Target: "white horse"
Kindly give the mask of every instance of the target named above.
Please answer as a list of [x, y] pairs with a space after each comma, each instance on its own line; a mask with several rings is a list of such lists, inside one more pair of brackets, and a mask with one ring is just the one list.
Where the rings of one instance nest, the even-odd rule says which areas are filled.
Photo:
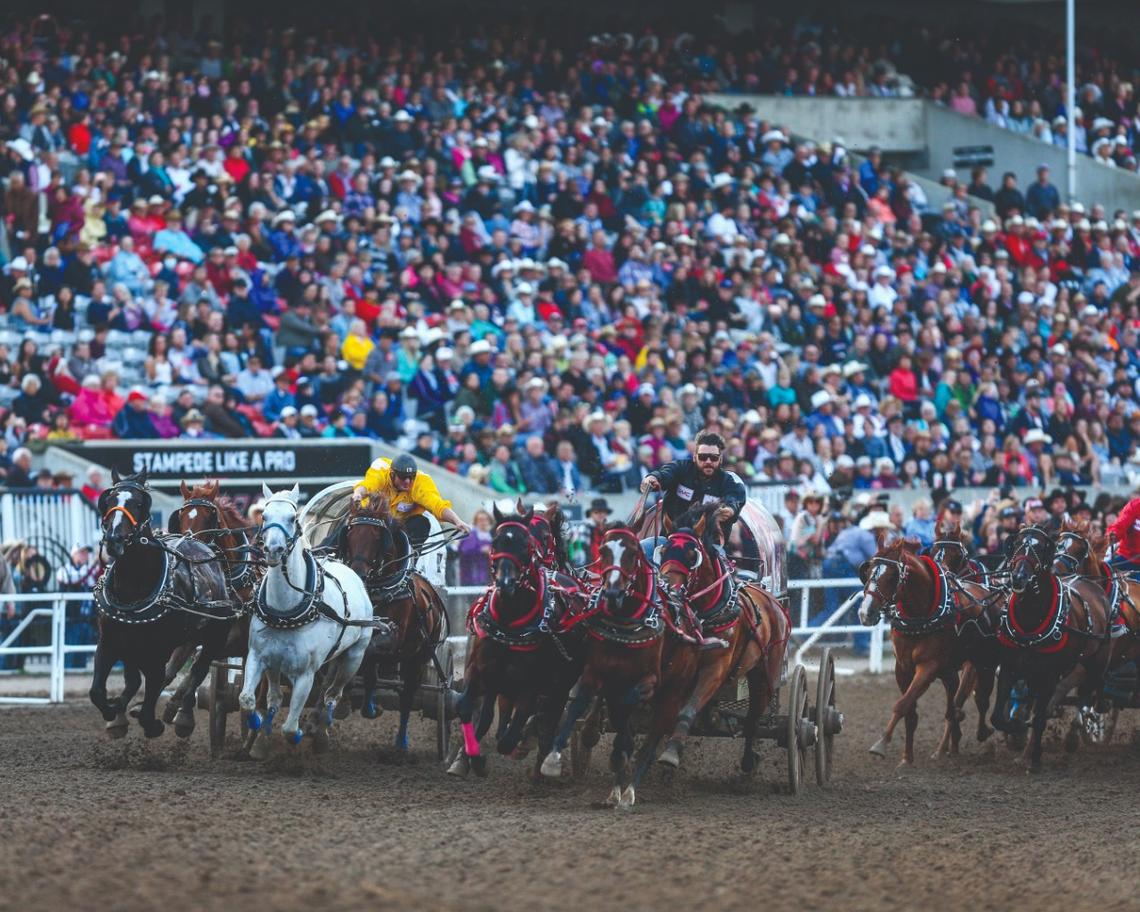
[[[282, 700], [280, 681], [282, 673], [292, 682], [289, 710], [281, 730], [292, 744], [298, 744], [303, 736], [299, 721], [319, 669], [329, 663], [332, 678], [313, 711], [312, 729], [318, 748], [326, 746], [335, 708], [346, 686], [358, 669], [373, 633], [371, 600], [359, 576], [346, 565], [334, 559], [315, 558], [305, 546], [298, 520], [299, 487], [274, 494], [263, 484], [265, 504], [260, 538], [268, 569], [257, 595], [257, 608], [250, 624], [249, 646], [239, 704], [251, 730], [267, 726], [263, 734], [268, 736]], [[256, 688], [264, 672], [269, 682], [267, 716], [263, 721], [256, 709]]]

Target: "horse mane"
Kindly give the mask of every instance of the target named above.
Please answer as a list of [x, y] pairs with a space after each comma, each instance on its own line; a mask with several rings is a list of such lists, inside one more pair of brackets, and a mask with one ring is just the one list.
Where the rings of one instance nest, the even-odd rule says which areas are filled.
[[223, 495], [219, 495], [219, 482], [215, 480], [190, 487], [188, 499], [205, 499], [213, 501], [218, 510], [220, 525], [226, 528], [235, 530], [241, 529], [247, 525], [242, 513], [230, 497]]
[[555, 545], [556, 559], [558, 564], [565, 566], [568, 562], [568, 548], [566, 538], [566, 517], [558, 501], [550, 501], [545, 504], [545, 508], [541, 514], [548, 522]]
[[388, 523], [393, 519], [387, 499], [379, 496], [368, 497], [367, 503], [350, 500], [348, 517], [367, 517], [379, 519]]
[[1089, 535], [1089, 523], [1084, 521], [1078, 521], [1071, 518], [1067, 518], [1063, 521], [1060, 532], [1064, 533], [1067, 532], [1082, 536], [1087, 539]]

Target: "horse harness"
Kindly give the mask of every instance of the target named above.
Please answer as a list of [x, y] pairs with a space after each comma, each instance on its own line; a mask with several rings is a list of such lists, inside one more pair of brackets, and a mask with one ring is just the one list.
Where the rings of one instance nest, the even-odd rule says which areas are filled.
[[1017, 620], [1015, 612], [1019, 594], [1013, 593], [1006, 609], [1001, 616], [998, 636], [1001, 643], [1007, 647], [1032, 650], [1047, 654], [1058, 652], [1064, 648], [1070, 635], [1080, 636], [1091, 642], [1102, 642], [1111, 639], [1111, 633], [1097, 633], [1094, 626], [1092, 612], [1086, 602], [1083, 629], [1070, 624], [1069, 619], [1072, 609], [1071, 581], [1059, 579], [1055, 574], [1050, 574], [1052, 602], [1047, 616], [1037, 628], [1029, 631], [1025, 630]]
[[[155, 533], [144, 523], [138, 538], [138, 545], [157, 548], [162, 554], [163, 566], [160, 582], [149, 595], [135, 601], [125, 602], [116, 600], [108, 590], [108, 582], [112, 577], [118, 561], [112, 561], [94, 585], [92, 595], [98, 612], [116, 622], [131, 625], [152, 624], [173, 610], [196, 616], [206, 621], [222, 621], [235, 620], [245, 614], [244, 610], [232, 611], [232, 600], [204, 600], [198, 596], [194, 573], [188, 575], [191, 591], [189, 600], [178, 593], [172, 558], [189, 565], [213, 562], [216, 558], [212, 555], [208, 558], [196, 559], [182, 554], [169, 544], [168, 539], [179, 541], [186, 539], [182, 536], [171, 536]], [[227, 609], [230, 613], [223, 615], [211, 613], [211, 609]]]
[[[246, 528], [231, 528], [221, 525], [221, 514], [217, 503], [207, 498], [192, 498], [185, 501], [177, 513], [191, 507], [198, 507], [212, 511], [217, 525], [188, 534], [203, 541], [223, 559], [227, 581], [235, 591], [251, 583], [255, 564], [255, 550], [249, 539]], [[219, 539], [228, 534], [240, 540], [239, 544], [228, 548], [221, 545]]]
[[876, 582], [883, 567], [894, 567], [898, 573], [894, 603], [884, 604], [884, 612], [888, 615], [892, 629], [909, 636], [921, 636], [929, 634], [952, 624], [957, 628], [958, 613], [953, 589], [948, 580], [946, 572], [930, 557], [923, 555], [917, 558], [928, 566], [934, 579], [935, 589], [934, 603], [930, 613], [918, 618], [906, 613], [902, 606], [902, 597], [909, 570], [907, 562], [879, 555], [871, 559], [873, 569], [867, 583]]

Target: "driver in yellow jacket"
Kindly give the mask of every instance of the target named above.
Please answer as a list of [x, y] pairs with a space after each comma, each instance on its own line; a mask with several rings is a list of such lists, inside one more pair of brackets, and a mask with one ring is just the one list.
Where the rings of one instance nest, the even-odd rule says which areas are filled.
[[379, 458], [372, 463], [365, 476], [353, 489], [353, 500], [359, 503], [374, 495], [387, 496], [391, 514], [401, 522], [414, 548], [419, 551], [431, 530], [424, 512], [430, 513], [441, 522], [449, 523], [465, 533], [470, 533], [471, 529], [453, 510], [451, 502], [441, 496], [432, 477], [419, 471], [414, 459], [406, 454], [400, 454], [393, 460]]

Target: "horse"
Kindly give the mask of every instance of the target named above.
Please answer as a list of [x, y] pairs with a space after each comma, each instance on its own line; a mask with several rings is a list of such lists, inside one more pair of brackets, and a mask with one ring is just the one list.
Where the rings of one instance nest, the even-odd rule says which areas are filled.
[[[373, 620], [371, 600], [363, 582], [350, 567], [332, 558], [317, 557], [306, 547], [298, 520], [299, 486], [275, 494], [263, 483], [264, 509], [257, 542], [266, 559], [267, 571], [257, 590], [249, 632], [249, 650], [246, 657], [243, 687], [238, 700], [246, 727], [269, 734], [282, 702], [281, 675], [287, 676], [292, 684], [289, 708], [282, 730], [287, 740], [296, 746], [303, 739], [299, 721], [319, 669], [329, 664], [331, 675], [310, 720], [315, 750], [326, 750], [334, 713], [346, 685], [359, 668], [375, 627], [385, 628]], [[256, 708], [256, 690], [263, 673], [269, 678], [268, 707], [264, 720]]]
[[1031, 734], [1027, 749], [1029, 772], [1039, 772], [1041, 768], [1042, 738], [1060, 683], [1080, 664], [1085, 672], [1079, 690], [1083, 705], [1090, 705], [1092, 692], [1101, 681], [1109, 654], [1108, 605], [1103, 588], [1096, 581], [1077, 577], [1058, 577], [1053, 570], [1057, 544], [1046, 530], [1038, 526], [1026, 526], [1016, 535], [1009, 563], [1011, 596], [1002, 613], [999, 637], [1004, 646], [1016, 651], [1019, 672], [1024, 676], [1033, 706]]
[[[958, 648], [963, 660], [960, 683], [954, 699], [954, 706], [960, 721], [964, 717], [963, 708], [972, 693], [978, 713], [976, 736], [979, 743], [987, 740], [994, 731], [985, 722], [996, 678], [996, 671], [1004, 651], [997, 640], [997, 629], [1000, 616], [1000, 602], [1004, 597], [1000, 590], [989, 589], [987, 570], [971, 557], [962, 537], [960, 523], [943, 519], [935, 531], [938, 536], [930, 548], [930, 558], [950, 576], [952, 586], [959, 589], [959, 601], [972, 602], [976, 597], [971, 590], [964, 590], [957, 584], [967, 582], [986, 588], [988, 593], [971, 606], [973, 610], [968, 610], [969, 622], [961, 625], [958, 631]], [[948, 746], [943, 743], [940, 750]]]
[[962, 661], [958, 641], [957, 623], [972, 608], [977, 612], [989, 592], [973, 583], [952, 580], [932, 558], [918, 556], [919, 542], [902, 538], [882, 548], [859, 569], [864, 588], [858, 619], [866, 626], [876, 626], [885, 611], [891, 621], [896, 681], [901, 694], [882, 736], [869, 748], [873, 755], [884, 757], [898, 722], [905, 719], [906, 736], [902, 764], [909, 766], [914, 762], [913, 740], [918, 721], [917, 702], [935, 680], [941, 681], [946, 691], [945, 728], [934, 758], [946, 750], [955, 755], [958, 751], [961, 735], [959, 712], [955, 704]]
[[[154, 715], [158, 699], [166, 682], [166, 664], [175, 650], [188, 644], [202, 647], [188, 675], [187, 688], [173, 720], [177, 736], [187, 737], [193, 732], [196, 691], [208, 673], [212, 661], [223, 656], [230, 626], [239, 613], [227, 590], [223, 567], [208, 546], [188, 536], [173, 536], [153, 530], [150, 519], [151, 499], [144, 472], [123, 477], [112, 469], [112, 486], [102, 493], [98, 501], [103, 543], [111, 562], [92, 592], [99, 612], [99, 636], [89, 697], [101, 712], [113, 737], [125, 736], [127, 725], [125, 710], [145, 678], [145, 693], [136, 717], [148, 739], [160, 736], [166, 726]], [[116, 661], [124, 662], [126, 688], [116, 700], [107, 699], [106, 680]]]
[[378, 665], [397, 663], [400, 681], [399, 702], [400, 719], [395, 748], [403, 754], [409, 750], [408, 723], [415, 696], [421, 685], [425, 664], [435, 656], [435, 651], [442, 639], [446, 615], [444, 604], [434, 587], [413, 569], [415, 558], [408, 537], [399, 523], [390, 513], [386, 499], [373, 497], [365, 505], [352, 503], [338, 548], [338, 556], [361, 577], [372, 601], [374, 615], [383, 618], [393, 626], [393, 637], [382, 640], [376, 636], [366, 651], [361, 668], [364, 685], [362, 716], [375, 719], [379, 714], [375, 699]]
[[[541, 775], [557, 779], [562, 773], [562, 756], [574, 726], [597, 694], [601, 694], [615, 733], [610, 764], [615, 780], [606, 805], [628, 809], [635, 803], [635, 790], [659, 741], [677, 716], [696, 669], [696, 641], [681, 632], [673, 615], [674, 607], [663, 602], [657, 580], [656, 568], [643, 552], [638, 536], [630, 529], [615, 524], [603, 534], [596, 572], [599, 584], [588, 608], [568, 620], [565, 626], [583, 626], [588, 636], [581, 679], [551, 748], [541, 765]], [[654, 713], [648, 741], [636, 770], [631, 767], [635, 748], [633, 716], [636, 706], [652, 702]]]
[[[1104, 590], [1108, 603], [1108, 624], [1111, 640], [1103, 682], [1099, 689], [1102, 704], [1107, 690], [1111, 691], [1114, 703], [1124, 697], [1126, 706], [1135, 696], [1135, 667], [1140, 655], [1140, 581], [1119, 572], [1106, 563], [1104, 558], [1110, 540], [1104, 535], [1092, 536], [1088, 524], [1065, 521], [1057, 538], [1053, 569], [1058, 576], [1077, 576], [1096, 581]], [[1055, 709], [1074, 687], [1079, 687], [1086, 675], [1085, 667], [1079, 664], [1058, 684], [1050, 708]], [[1099, 723], [1101, 714], [1092, 707], [1085, 707], [1077, 714], [1066, 740], [1066, 747], [1073, 750], [1078, 743], [1078, 727], [1082, 721], [1095, 725]]]
[[[495, 507], [496, 526], [491, 545], [492, 582], [485, 593], [473, 603], [466, 624], [473, 637], [465, 667], [465, 684], [457, 705], [464, 747], [447, 771], [453, 775], [464, 776], [470, 768], [480, 777], [486, 774], [486, 758], [481, 755], [479, 741], [490, 728], [497, 698], [501, 701], [496, 750], [503, 754], [514, 754], [522, 739], [525, 727], [532, 715], [537, 715], [539, 746], [532, 778], [538, 779], [540, 764], [553, 744], [555, 727], [561, 717], [571, 688], [580, 676], [582, 667], [582, 637], [578, 632], [558, 633], [557, 622], [571, 606], [566, 595], [550, 583], [542, 562], [541, 545], [530, 527], [530, 511], [503, 516]], [[473, 721], [475, 702], [483, 700], [477, 729]]]
[[786, 608], [757, 582], [738, 583], [733, 577], [732, 566], [719, 556], [721, 527], [715, 515], [723, 504], [718, 500], [691, 508], [680, 516], [659, 551], [661, 558], [659, 570], [669, 598], [674, 599], [685, 613], [700, 615], [700, 621], [690, 618], [698, 630], [702, 625], [727, 642], [727, 647], [699, 652], [695, 678], [678, 713], [668, 741], [657, 762], [673, 769], [679, 766], [683, 744], [698, 717], [727, 680], [744, 675], [748, 685], [749, 707], [744, 723], [745, 742], [741, 768], [745, 774], [753, 773], [759, 757], [753, 749], [758, 722], [778, 691], [786, 646], [791, 632], [791, 620]]
[[[209, 545], [222, 560], [227, 582], [234, 597], [240, 605], [251, 605], [260, 572], [244, 519], [230, 498], [219, 497], [219, 481], [213, 480], [190, 488], [183, 480], [180, 489], [185, 503], [172, 514], [170, 527], [172, 532], [188, 535]], [[245, 656], [248, 646], [249, 617], [246, 613], [233, 624], [225, 649], [225, 657]], [[168, 703], [162, 719], [168, 723], [174, 721], [174, 713], [186, 696], [189, 680], [186, 676]], [[183, 648], [175, 652], [166, 668], [167, 684], [173, 680], [178, 670], [190, 656], [191, 649]]]

